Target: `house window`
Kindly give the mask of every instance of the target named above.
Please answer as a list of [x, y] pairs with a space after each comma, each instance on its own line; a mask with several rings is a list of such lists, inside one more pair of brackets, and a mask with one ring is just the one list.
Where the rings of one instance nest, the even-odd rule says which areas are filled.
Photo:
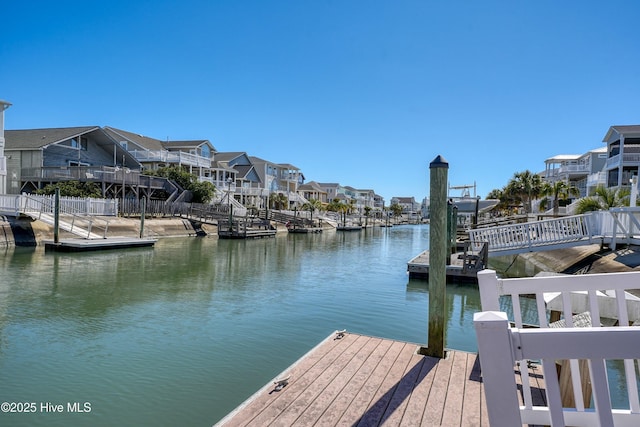
[[119, 143], [123, 149], [128, 150], [128, 142], [126, 141], [120, 141], [120, 143]]
[[68, 145], [72, 147], [73, 148], [85, 151], [87, 151], [88, 141], [86, 137], [82, 137], [78, 138], [73, 138], [68, 141]]
[[211, 152], [210, 154], [210, 149], [208, 145], [203, 145], [200, 150], [201, 152], [201, 156], [206, 158], [210, 158]]

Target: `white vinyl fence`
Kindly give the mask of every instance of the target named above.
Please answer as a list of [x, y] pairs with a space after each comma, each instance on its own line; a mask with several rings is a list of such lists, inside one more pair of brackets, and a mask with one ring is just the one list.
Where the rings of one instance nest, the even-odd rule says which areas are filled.
[[[507, 426], [524, 424], [595, 426], [640, 426], [640, 403], [638, 395], [638, 381], [635, 359], [640, 358], [640, 327], [631, 325], [640, 321], [640, 300], [625, 291], [640, 288], [640, 272], [552, 276], [500, 279], [492, 269], [478, 272], [478, 279], [483, 313], [476, 313], [475, 323], [489, 415], [492, 426]], [[542, 359], [548, 406], [534, 406], [527, 369], [521, 369], [521, 377], [523, 405], [519, 406], [513, 365], [526, 366], [533, 359]], [[623, 359], [623, 381], [628, 400], [627, 408], [611, 408], [609, 390], [620, 386], [611, 383], [606, 374], [605, 360]], [[558, 359], [568, 360], [575, 408], [562, 408], [555, 363]], [[585, 405], [582, 391], [586, 385], [581, 383], [578, 360], [588, 360], [591, 377], [591, 390], [595, 404], [594, 409]], [[550, 306], [559, 311], [564, 321], [564, 327], [550, 329]], [[593, 327], [574, 328], [574, 315], [588, 313]], [[511, 320], [502, 312], [506, 306], [511, 308]], [[507, 320], [514, 322], [515, 328], [509, 330]], [[613, 328], [600, 326], [604, 324], [618, 326]], [[532, 323], [534, 328], [524, 328]]]

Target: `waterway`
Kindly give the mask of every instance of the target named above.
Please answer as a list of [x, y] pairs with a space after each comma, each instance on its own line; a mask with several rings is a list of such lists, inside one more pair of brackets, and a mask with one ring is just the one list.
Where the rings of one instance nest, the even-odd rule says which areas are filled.
[[[11, 408], [22, 412], [0, 412], [0, 425], [23, 426], [174, 426], [211, 426], [334, 331], [339, 329], [426, 345], [428, 313], [427, 281], [407, 279], [406, 262], [428, 247], [428, 225], [368, 229], [360, 232], [329, 232], [307, 235], [285, 235], [269, 239], [240, 241], [199, 238], [162, 239], [152, 248], [72, 254], [45, 253], [41, 247], [8, 249], [0, 258], [0, 402], [14, 402]], [[477, 285], [450, 285], [447, 289], [447, 347], [473, 352], [477, 350], [471, 316], [480, 309]]]

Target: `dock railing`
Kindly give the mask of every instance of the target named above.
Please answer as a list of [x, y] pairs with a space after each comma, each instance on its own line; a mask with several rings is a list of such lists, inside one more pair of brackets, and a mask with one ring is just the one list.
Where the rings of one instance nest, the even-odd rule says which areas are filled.
[[[640, 300], [625, 291], [640, 288], [640, 272], [548, 276], [529, 278], [498, 278], [494, 270], [485, 270], [477, 274], [483, 312], [504, 312], [475, 314], [476, 332], [491, 425], [503, 426], [524, 424], [597, 426], [602, 425], [633, 426], [640, 425], [640, 404], [638, 394], [638, 378], [634, 359], [640, 358], [640, 328], [631, 325], [640, 323]], [[514, 365], [526, 366], [537, 361], [542, 358], [543, 373], [546, 386], [547, 405], [534, 405], [527, 369], [520, 369], [523, 405], [514, 400], [517, 391], [514, 373]], [[628, 401], [627, 408], [612, 408], [608, 389], [621, 387], [607, 378], [604, 359], [623, 359], [623, 384]], [[557, 360], [567, 360], [569, 392], [574, 407], [565, 407], [558, 384], [556, 365]], [[564, 327], [550, 328], [552, 301], [554, 310], [559, 310]], [[591, 386], [581, 379], [580, 360], [588, 360]], [[578, 314], [588, 314], [591, 323], [587, 327], [573, 329]], [[594, 396], [595, 408], [591, 408], [582, 390]], [[509, 330], [507, 322], [511, 323], [516, 327]], [[618, 327], [599, 327], [604, 324]]]
[[640, 207], [626, 207], [622, 208], [612, 208], [607, 211], [590, 212], [585, 214], [569, 216], [517, 224], [480, 228], [469, 230], [469, 238], [472, 243], [478, 245], [482, 242], [488, 242], [490, 255], [510, 255], [519, 253], [549, 250], [596, 243], [607, 244], [614, 250], [618, 244], [640, 244]]
[[[60, 222], [60, 228], [87, 239], [106, 238], [109, 225], [109, 221], [96, 216], [115, 216], [117, 212], [118, 201], [114, 199], [104, 199], [60, 197], [59, 213], [68, 216], [70, 220]], [[18, 216], [22, 214], [52, 225], [54, 224], [55, 205], [54, 196], [22, 194], [15, 196], [0, 196], [0, 212], [4, 212], [8, 215]], [[103, 235], [92, 234], [93, 225], [103, 228]]]

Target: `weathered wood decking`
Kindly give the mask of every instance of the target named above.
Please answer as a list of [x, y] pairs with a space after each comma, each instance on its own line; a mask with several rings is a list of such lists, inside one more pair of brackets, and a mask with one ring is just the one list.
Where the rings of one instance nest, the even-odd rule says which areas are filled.
[[278, 378], [288, 378], [288, 384], [279, 391], [274, 383], [269, 383], [215, 426], [377, 426], [381, 425], [414, 426], [448, 425], [453, 426], [489, 426], [480, 371], [480, 365], [475, 354], [448, 350], [445, 360], [419, 355], [417, 344], [346, 333], [343, 337], [333, 334], [284, 372]]
[[[482, 263], [471, 262], [461, 253], [452, 254], [450, 264], [446, 265], [446, 274], [447, 280], [455, 282], [468, 282], [477, 283], [477, 272], [484, 268]], [[428, 279], [430, 263], [429, 251], [426, 250], [421, 253], [409, 261], [407, 265], [407, 270], [410, 278], [424, 279]]]

